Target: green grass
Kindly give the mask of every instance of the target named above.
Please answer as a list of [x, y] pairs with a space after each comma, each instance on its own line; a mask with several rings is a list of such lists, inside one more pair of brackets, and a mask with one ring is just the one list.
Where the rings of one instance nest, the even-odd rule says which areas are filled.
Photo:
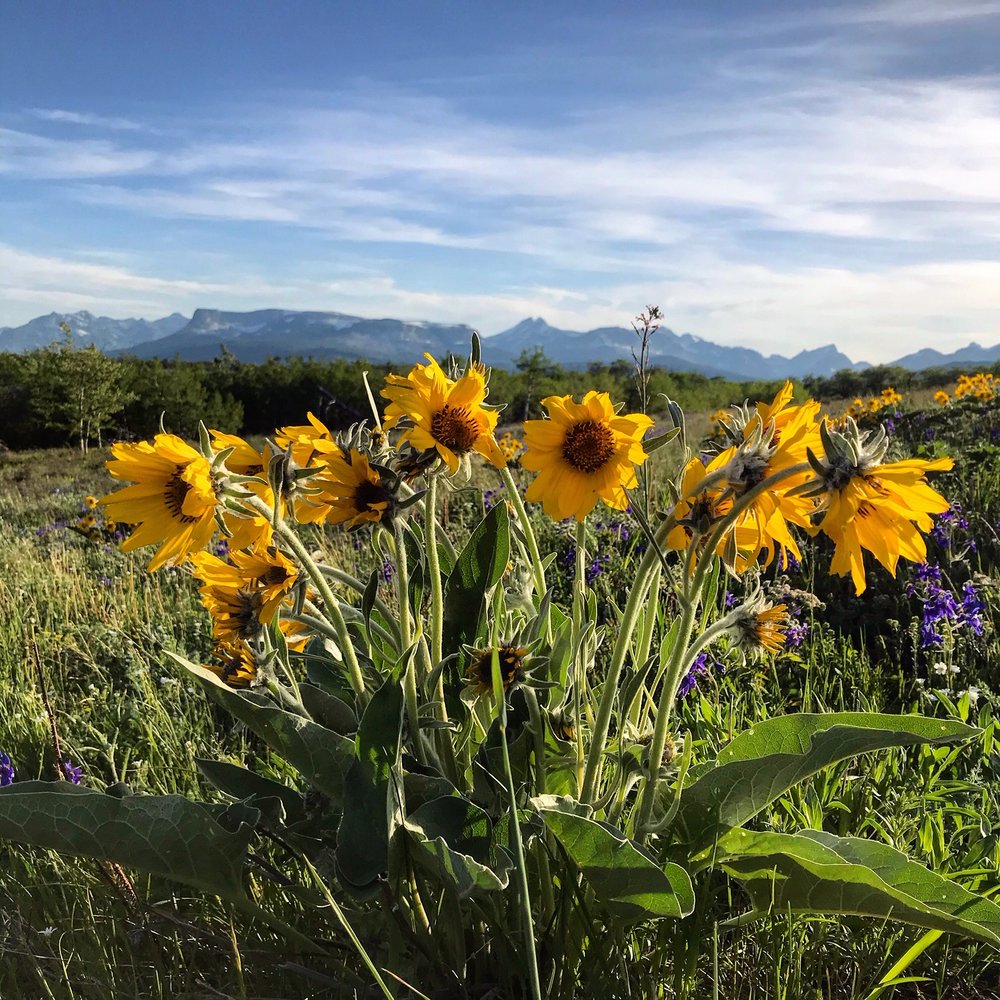
[[[74, 521], [84, 497], [111, 489], [99, 456], [55, 451], [9, 454], [0, 463], [0, 751], [9, 753], [21, 778], [53, 776], [54, 757], [38, 671], [42, 671], [65, 755], [84, 768], [85, 782], [99, 788], [123, 782], [136, 791], [214, 797], [195, 766], [197, 757], [231, 758], [292, 783], [295, 776], [166, 666], [165, 649], [199, 660], [210, 651], [211, 629], [189, 576], [177, 570], [147, 575], [143, 553], [131, 557], [65, 529], [47, 530], [55, 521]], [[976, 744], [954, 750], [897, 751], [839, 764], [779, 799], [757, 822], [773, 830], [812, 828], [884, 841], [982, 893], [1000, 889], [1000, 755], [994, 746], [993, 688], [1000, 690], [995, 588], [990, 581], [1000, 563], [995, 526], [1000, 517], [1000, 470], [995, 455], [986, 455], [949, 476], [945, 488], [973, 517], [980, 546], [972, 568], [991, 603], [987, 635], [958, 643], [951, 657], [963, 670], [953, 688], [980, 687], [978, 704], [942, 695], [932, 702], [915, 678], [925, 677], [932, 657], [915, 647], [904, 570], [898, 582], [873, 572], [869, 596], [859, 600], [825, 574], [828, 556], [808, 553], [802, 574], [788, 582], [813, 589], [827, 605], [815, 611], [811, 638], [800, 650], [755, 668], [729, 664], [682, 703], [675, 728], [692, 732], [700, 757], [710, 756], [739, 730], [783, 711], [863, 709], [953, 714], [983, 727]], [[363, 996], [367, 978], [336, 922], [281, 891], [273, 872], [306, 881], [279, 845], [261, 845], [249, 877], [251, 896], [282, 920], [328, 945], [329, 957], [296, 955], [271, 929], [219, 903], [130, 871], [138, 905], [97, 864], [0, 843], [0, 998], [309, 998]], [[716, 995], [731, 1000], [831, 998], [1000, 998], [1000, 964], [992, 950], [942, 937], [927, 945], [899, 975], [920, 980], [879, 991], [880, 980], [924, 936], [920, 930], [858, 919], [808, 919], [775, 912], [764, 922], [732, 929], [717, 928], [717, 922], [747, 906], [721, 873], [699, 875], [699, 907], [690, 918], [635, 930], [636, 952], [651, 957], [643, 967], [608, 972], [595, 948], [591, 974], [619, 979], [618, 996], [699, 998]], [[594, 585], [604, 602], [617, 599], [630, 577], [630, 547], [605, 541], [610, 558]], [[483, 512], [481, 494], [465, 490], [450, 497], [448, 531], [458, 541]], [[329, 556], [361, 577], [372, 568], [352, 537], [338, 535]], [[359, 909], [350, 916], [364, 940], [378, 942], [379, 909]], [[563, 557], [573, 536], [556, 525], [546, 528], [545, 545]]]

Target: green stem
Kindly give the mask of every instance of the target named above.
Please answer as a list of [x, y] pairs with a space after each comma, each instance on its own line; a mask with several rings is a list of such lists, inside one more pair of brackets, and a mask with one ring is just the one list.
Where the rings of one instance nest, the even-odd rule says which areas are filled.
[[[652, 544], [646, 551], [641, 561], [622, 616], [607, 672], [602, 687], [601, 697], [592, 733], [581, 792], [581, 801], [591, 802], [597, 797], [601, 766], [606, 745], [618, 687], [628, 648], [648, 587], [653, 568], [660, 556]], [[578, 718], [577, 727], [582, 724]]]
[[574, 714], [576, 734], [576, 757], [577, 788], [579, 793], [583, 786], [585, 761], [582, 718], [583, 689], [586, 678], [586, 665], [582, 642], [587, 593], [586, 574], [586, 518], [578, 521], [576, 528], [575, 578], [573, 591], [571, 652], [575, 669], [572, 683], [574, 703]]
[[675, 677], [681, 663], [685, 661], [692, 629], [695, 621], [697, 604], [692, 601], [685, 604], [679, 629], [666, 667], [660, 702], [656, 716], [653, 736], [649, 747], [648, 772], [641, 782], [634, 824], [634, 836], [641, 843], [645, 839], [647, 826], [652, 812], [657, 782], [666, 742], [670, 712], [676, 689]]
[[[623, 613], [608, 669], [602, 687], [601, 699], [592, 733], [581, 798], [585, 802], [593, 802], [599, 789], [601, 769], [621, 674], [643, 602], [647, 594], [654, 565], [663, 558], [661, 548], [670, 532], [677, 524], [672, 514], [656, 529], [642, 558]], [[690, 493], [684, 495], [679, 499], [686, 499], [712, 486], [726, 476], [723, 469], [706, 476]]]
[[398, 518], [394, 523], [394, 552], [396, 568], [396, 585], [399, 608], [400, 633], [402, 642], [403, 651], [407, 650], [412, 643], [412, 631], [409, 586], [408, 558], [405, 542], [404, 528]]
[[[335, 581], [355, 590], [358, 594], [363, 596], [367, 589], [367, 584], [341, 569], [324, 564], [317, 564], [320, 571]], [[399, 641], [399, 627], [398, 623], [388, 607], [377, 595], [374, 602], [374, 607], [382, 616], [396, 631], [396, 641]]]
[[[759, 496], [783, 480], [812, 468], [806, 462], [775, 473], [758, 484], [737, 499], [731, 511], [714, 526], [698, 558], [693, 574], [685, 573], [686, 589], [682, 601], [683, 613], [675, 644], [671, 651], [664, 677], [649, 754], [649, 768], [641, 783], [634, 821], [635, 838], [642, 842], [647, 835], [646, 829], [651, 817], [659, 768], [668, 733], [668, 725], [678, 687], [682, 678], [681, 668], [691, 661], [690, 638], [706, 576], [716, 557], [716, 550], [725, 534]], [[690, 542], [686, 563], [690, 565], [692, 552], [699, 547], [699, 536], [695, 535]], [[702, 636], [695, 648], [701, 649], [705, 642]]]
[[427, 755], [424, 737], [419, 724], [419, 707], [416, 680], [415, 658], [414, 651], [410, 650], [407, 656], [406, 666], [403, 675], [403, 687], [405, 707], [408, 726], [416, 755], [422, 763], [427, 764]]
[[[547, 777], [545, 746], [545, 732], [544, 723], [534, 689], [526, 685], [523, 689], [533, 732], [535, 775], [534, 789], [535, 795], [542, 795], [546, 793]], [[538, 862], [543, 914], [547, 916], [554, 912], [555, 904], [545, 836], [536, 839], [536, 854]]]
[[[348, 677], [355, 694], [363, 695], [365, 691], [365, 682], [347, 626], [339, 607], [339, 603], [323, 574], [296, 533], [284, 520], [279, 517], [274, 527], [277, 534], [285, 541], [308, 576], [323, 600], [325, 613], [335, 628], [348, 671]], [[258, 512], [270, 517], [274, 511], [255, 496], [246, 501]]]
[[499, 657], [496, 642], [496, 627], [494, 624], [494, 640], [492, 644], [492, 676], [494, 696], [498, 706], [502, 752], [510, 809], [511, 834], [514, 842], [516, 865], [518, 873], [519, 889], [531, 987], [533, 1000], [542, 1000], [542, 995], [536, 951], [528, 875], [517, 810], [516, 790], [514, 784], [507, 739], [507, 720], [505, 694], [500, 673]]
[[441, 577], [437, 537], [437, 477], [432, 475], [428, 479], [427, 491], [424, 500], [426, 553], [431, 592], [431, 659], [434, 666], [443, 659], [443, 589]]
[[532, 565], [534, 584], [539, 601], [546, 592], [545, 574], [536, 537], [524, 503], [519, 490], [509, 468], [505, 466], [499, 471], [505, 484], [509, 499], [512, 504], [524, 535]]
[[385, 983], [371, 958], [358, 937], [343, 911], [315, 868], [305, 855], [299, 854], [300, 859], [308, 871], [332, 910], [385, 997], [389, 1000], [394, 1000], [393, 994]]

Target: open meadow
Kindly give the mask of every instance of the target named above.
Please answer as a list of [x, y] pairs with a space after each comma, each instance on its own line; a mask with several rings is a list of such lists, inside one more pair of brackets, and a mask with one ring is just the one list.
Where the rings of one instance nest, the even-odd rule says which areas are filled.
[[[124, 485], [106, 471], [107, 449], [11, 451], [0, 458], [0, 996], [4, 1000], [403, 997], [591, 997], [902, 1000], [1000, 997], [1000, 811], [1000, 762], [994, 715], [1000, 675], [1000, 401], [991, 391], [936, 403], [929, 392], [854, 411], [862, 434], [889, 433], [878, 469], [900, 460], [955, 460], [930, 481], [949, 502], [925, 536], [926, 562], [905, 546], [894, 576], [871, 558], [880, 541], [862, 536], [867, 590], [830, 571], [839, 537], [795, 529], [797, 554], [778, 539], [763, 547], [734, 533], [741, 493], [712, 475], [711, 457], [730, 445], [708, 413], [690, 417], [688, 453], [680, 435], [652, 450], [622, 510], [601, 503], [578, 520], [565, 479], [542, 504], [519, 499], [534, 478], [531, 424], [499, 439], [510, 465], [470, 441], [471, 479], [418, 439], [396, 454], [369, 433], [336, 443], [313, 426], [286, 429], [287, 467], [235, 463], [243, 444], [220, 434], [208, 446], [230, 479], [229, 533], [251, 524], [274, 535], [267, 566], [248, 629], [243, 606], [222, 608], [222, 567], [242, 566], [239, 546], [216, 531], [201, 553], [149, 573], [151, 546], [123, 553], [128, 511], [94, 503]], [[295, 525], [282, 535], [267, 511], [300, 468]], [[361, 456], [369, 455], [349, 494], [330, 492], [338, 464], [358, 474]], [[753, 408], [736, 421], [738, 448], [752, 451]], [[743, 759], [725, 748], [745, 731], [762, 735]], [[177, 508], [193, 523], [187, 478]], [[662, 409], [646, 444], [671, 426]], [[166, 795], [209, 805], [189, 814]], [[933, 722], [890, 723], [887, 716], [914, 714]], [[733, 768], [699, 799], [715, 768]], [[866, 853], [858, 840], [906, 855]], [[389, 486], [393, 461], [412, 466]], [[301, 513], [324, 501], [326, 518]]]

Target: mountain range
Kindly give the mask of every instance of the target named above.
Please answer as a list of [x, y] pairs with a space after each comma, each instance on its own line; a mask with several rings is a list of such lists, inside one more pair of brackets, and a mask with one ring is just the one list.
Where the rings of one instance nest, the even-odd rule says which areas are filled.
[[[59, 324], [66, 322], [77, 345], [94, 344], [107, 353], [206, 361], [218, 355], [222, 344], [242, 361], [259, 362], [270, 356], [309, 356], [322, 359], [343, 358], [410, 364], [426, 351], [437, 357], [467, 352], [473, 328], [462, 324], [365, 318], [342, 313], [271, 309], [242, 312], [198, 309], [190, 319], [178, 313], [154, 321], [97, 317], [86, 311], [68, 314], [52, 313], [17, 327], [0, 327], [0, 351], [27, 351], [63, 337]], [[690, 334], [678, 334], [662, 326], [652, 337], [649, 360], [655, 366], [741, 380], [830, 375], [845, 368], [859, 370], [869, 367], [865, 362], [855, 363], [833, 345], [798, 352], [790, 357], [763, 354], [750, 348], [723, 346]], [[637, 339], [630, 329], [609, 326], [583, 332], [554, 328], [540, 318], [529, 318], [502, 332], [484, 338], [484, 357], [490, 365], [512, 368], [523, 351], [542, 350], [549, 359], [567, 367], [584, 367], [589, 363], [629, 360]], [[891, 363], [914, 370], [935, 366], [984, 364], [1000, 360], [1000, 344], [987, 349], [975, 343], [949, 354], [926, 348]]]

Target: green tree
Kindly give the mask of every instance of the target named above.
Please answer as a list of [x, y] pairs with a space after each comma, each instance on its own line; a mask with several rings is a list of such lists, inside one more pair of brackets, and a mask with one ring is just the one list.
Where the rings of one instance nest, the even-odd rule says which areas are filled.
[[126, 387], [126, 362], [104, 355], [93, 343], [81, 348], [75, 346], [70, 328], [65, 322], [60, 327], [64, 335], [62, 339], [29, 354], [26, 365], [28, 380], [32, 387], [32, 405], [46, 428], [67, 433], [78, 441], [81, 452], [86, 453], [93, 440], [101, 447], [104, 432], [136, 394]]

